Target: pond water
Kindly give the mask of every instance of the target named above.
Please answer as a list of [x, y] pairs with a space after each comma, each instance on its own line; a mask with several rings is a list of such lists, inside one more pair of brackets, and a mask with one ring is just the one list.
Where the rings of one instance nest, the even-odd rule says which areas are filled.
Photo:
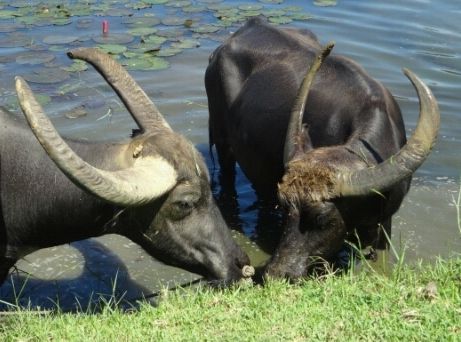
[[[94, 1], [84, 6], [78, 1], [0, 1], [0, 103], [19, 116], [14, 87], [14, 75], [23, 75], [29, 80], [34, 91], [39, 94], [47, 112], [63, 135], [87, 140], [111, 140], [127, 138], [134, 123], [113, 92], [92, 68], [82, 71], [82, 64], [73, 64], [64, 54], [71, 47], [101, 45], [115, 54], [155, 102], [172, 127], [196, 143], [207, 159], [214, 179], [214, 191], [218, 194], [217, 173], [210, 160], [207, 145], [207, 103], [203, 80], [209, 54], [249, 16], [264, 14], [272, 21], [310, 29], [317, 34], [321, 42], [336, 41], [335, 52], [355, 59], [374, 77], [384, 83], [394, 95], [401, 106], [408, 134], [414, 129], [418, 113], [417, 99], [412, 86], [401, 72], [402, 67], [409, 67], [431, 87], [439, 103], [442, 118], [439, 138], [432, 154], [415, 175], [411, 190], [394, 220], [392, 241], [397, 248], [404, 246], [406, 261], [431, 260], [437, 256], [448, 257], [461, 251], [461, 234], [457, 227], [454, 200], [458, 193], [461, 164], [461, 115], [458, 109], [461, 78], [461, 34], [459, 30], [460, 7], [453, 0], [362, 1], [358, 0], [320, 1], [218, 1], [212, 0], [190, 1], [147, 0], [143, 1]], [[95, 296], [116, 294], [117, 298], [129, 301], [159, 292], [163, 287], [194, 282], [199, 276], [161, 264], [152, 259], [133, 243], [115, 235], [111, 235], [44, 250], [31, 254], [17, 264], [18, 272], [13, 272], [14, 277], [0, 288], [0, 300], [11, 302], [21, 291], [20, 305], [52, 307], [57, 300], [65, 308], [86, 307]], [[236, 236], [258, 264], [268, 256], [262, 250], [270, 250], [271, 242], [262, 241], [258, 229], [277, 230], [277, 215], [268, 211], [267, 205], [257, 202], [250, 185], [240, 172], [237, 181], [237, 196], [233, 202], [219, 200], [231, 227], [245, 234]], [[109, 23], [109, 35], [102, 35], [101, 29], [104, 19]], [[146, 59], [146, 49], [158, 57]]]

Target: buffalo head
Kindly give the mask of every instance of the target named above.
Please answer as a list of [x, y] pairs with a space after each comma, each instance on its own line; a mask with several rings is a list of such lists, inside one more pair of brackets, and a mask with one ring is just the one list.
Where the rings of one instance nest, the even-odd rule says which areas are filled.
[[[351, 232], [349, 227], [365, 225], [370, 221], [370, 226], [377, 226], [376, 218], [367, 216], [367, 210], [380, 200], [392, 202], [396, 192], [402, 191], [397, 185], [404, 180], [409, 179], [429, 154], [436, 139], [440, 119], [437, 103], [430, 89], [414, 74], [408, 70], [403, 70], [416, 89], [420, 103], [419, 119], [414, 133], [405, 145], [390, 158], [375, 165], [369, 165], [362, 158], [349, 151], [346, 144], [313, 148], [307, 128], [302, 122], [309, 90], [317, 71], [334, 46], [330, 44], [316, 58], [301, 84], [290, 118], [284, 149], [285, 174], [278, 186], [279, 199], [287, 214], [286, 224], [280, 243], [267, 267], [266, 272], [269, 276], [280, 276], [295, 279], [307, 274], [319, 259], [330, 260], [338, 253], [345, 239], [356, 234], [363, 238], [368, 232]], [[398, 207], [399, 203], [396, 199], [396, 204], [383, 217], [390, 216]], [[352, 221], [358, 217], [361, 221]]]
[[90, 165], [69, 146], [69, 142], [61, 137], [45, 114], [28, 85], [21, 77], [16, 77], [16, 87], [21, 107], [33, 132], [49, 156], [64, 174], [77, 186], [118, 210], [111, 223], [110, 231], [125, 235], [142, 246], [147, 252], [163, 261], [201, 274], [212, 280], [234, 281], [241, 278], [244, 266], [249, 264], [249, 258], [235, 243], [214, 201], [209, 185], [209, 176], [206, 166], [199, 153], [189, 141], [172, 130], [152, 101], [128, 73], [109, 56], [93, 48], [79, 48], [68, 53], [69, 57], [84, 60], [92, 64], [119, 96], [138, 125], [140, 130], [129, 141], [118, 146], [118, 154], [111, 156], [113, 162], [105, 168]]

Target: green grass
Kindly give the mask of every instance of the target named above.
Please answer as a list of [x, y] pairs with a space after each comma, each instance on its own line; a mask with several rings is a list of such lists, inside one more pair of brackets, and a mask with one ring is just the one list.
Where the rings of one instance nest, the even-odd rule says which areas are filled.
[[157, 308], [144, 304], [139, 311], [128, 313], [115, 308], [110, 303], [99, 313], [87, 313], [69, 314], [59, 313], [39, 315], [29, 311], [20, 311], [0, 316], [0, 341], [171, 341], [303, 341], [307, 340], [318, 341], [461, 341], [461, 257], [448, 260], [439, 260], [433, 265], [404, 266], [388, 276], [365, 270], [354, 274], [330, 275], [293, 284], [282, 281], [271, 281], [265, 286], [245, 286], [221, 290], [213, 290], [205, 288], [165, 292]]

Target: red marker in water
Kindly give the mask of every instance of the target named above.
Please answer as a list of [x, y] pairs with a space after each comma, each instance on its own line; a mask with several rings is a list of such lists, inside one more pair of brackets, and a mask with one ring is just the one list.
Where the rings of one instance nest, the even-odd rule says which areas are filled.
[[102, 25], [102, 33], [104, 34], [108, 34], [109, 30], [109, 22], [107, 20], [103, 20]]

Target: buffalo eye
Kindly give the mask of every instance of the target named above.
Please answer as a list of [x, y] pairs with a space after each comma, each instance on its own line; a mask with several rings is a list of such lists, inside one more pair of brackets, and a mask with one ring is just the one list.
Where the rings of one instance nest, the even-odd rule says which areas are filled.
[[175, 220], [179, 220], [183, 219], [189, 215], [190, 215], [196, 204], [196, 201], [195, 201], [191, 199], [181, 199], [183, 200], [178, 200], [172, 203], [171, 207], [172, 217]]

